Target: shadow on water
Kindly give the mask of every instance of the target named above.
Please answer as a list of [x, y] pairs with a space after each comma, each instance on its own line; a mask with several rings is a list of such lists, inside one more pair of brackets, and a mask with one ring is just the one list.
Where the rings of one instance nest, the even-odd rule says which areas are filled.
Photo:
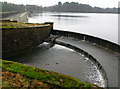
[[81, 16], [69, 15], [52, 15], [50, 16], [61, 17], [89, 17], [87, 16]]
[[[34, 57], [34, 56], [39, 53], [45, 52], [46, 50], [50, 49], [52, 47], [55, 45], [50, 44], [45, 42], [43, 44], [41, 44], [33, 49], [33, 48], [29, 50], [27, 50], [25, 53], [22, 53], [20, 55], [17, 55], [11, 59], [8, 60], [15, 61], [16, 62], [24, 63], [24, 61], [26, 61], [25, 59], [27, 58], [30, 58], [31, 59], [31, 57]], [[27, 61], [28, 61], [28, 60]]]
[[43, 16], [43, 13], [41, 12], [37, 12], [39, 13], [28, 13], [28, 17], [32, 17]]

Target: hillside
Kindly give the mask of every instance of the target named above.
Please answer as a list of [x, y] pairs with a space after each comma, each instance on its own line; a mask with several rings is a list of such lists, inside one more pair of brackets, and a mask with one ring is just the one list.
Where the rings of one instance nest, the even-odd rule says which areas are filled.
[[24, 5], [22, 4], [18, 5], [10, 3], [4, 2], [0, 2], [0, 5], [2, 5], [2, 12], [15, 11], [23, 11], [36, 12], [34, 11], [41, 12], [45, 11], [56, 12], [73, 12], [88, 13], [118, 13], [118, 8], [107, 8], [93, 7], [89, 5], [85, 4], [80, 4], [76, 2], [66, 2], [64, 3], [58, 2], [58, 4], [56, 5], [45, 7], [35, 5], [31, 5], [27, 4], [29, 5]]

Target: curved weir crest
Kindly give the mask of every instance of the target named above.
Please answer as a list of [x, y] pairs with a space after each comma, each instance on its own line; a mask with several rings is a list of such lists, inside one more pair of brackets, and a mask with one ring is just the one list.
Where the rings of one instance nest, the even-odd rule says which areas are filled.
[[[45, 69], [61, 73], [69, 75], [77, 78], [84, 81], [85, 82], [88, 77], [90, 81], [86, 81], [88, 82], [93, 81], [95, 82], [90, 82], [96, 84], [102, 87], [118, 87], [118, 58], [117, 54], [119, 54], [119, 45], [115, 44], [105, 40], [103, 40], [99, 38], [94, 37], [83, 34], [76, 33], [63, 31], [54, 30], [53, 29], [51, 33], [51, 37], [52, 43], [50, 40], [50, 44], [51, 42], [53, 46], [45, 44], [41, 44], [37, 51], [32, 50], [32, 52], [27, 54], [27, 58], [25, 54], [24, 56], [20, 58], [15, 61], [23, 63], [30, 65], [39, 67]], [[69, 48], [75, 51], [76, 53], [71, 54], [69, 51], [65, 51], [63, 50], [67, 48], [63, 48], [66, 47], [69, 49]], [[64, 47], [60, 49], [56, 49], [57, 46], [55, 45], [54, 47], [54, 44], [57, 44], [62, 46]], [[77, 55], [78, 52], [81, 55], [79, 56]], [[84, 64], [83, 60], [84, 61], [88, 62]], [[79, 59], [81, 59], [80, 56], [82, 56], [82, 60]], [[86, 72], [86, 70], [88, 71], [90, 72]], [[93, 71], [95, 70], [96, 72]], [[82, 71], [82, 75], [81, 73]], [[97, 80], [98, 78], [98, 82]], [[100, 81], [100, 85], [99, 83]]]
[[[104, 69], [101, 64], [96, 60], [98, 59], [96, 59], [88, 53], [81, 49], [72, 45], [58, 41], [55, 41], [55, 43], [60, 45], [65, 46], [74, 50], [82, 54], [88, 59], [90, 59], [91, 62], [94, 66], [94, 68], [95, 66], [97, 70], [98, 69], [102, 75], [102, 78], [103, 76], [105, 86], [101, 86], [104, 87], [108, 87], [109, 85], [108, 84], [108, 80], [107, 75]], [[86, 57], [86, 55], [87, 55], [87, 56]], [[94, 63], [95, 64], [93, 64], [93, 63]]]
[[66, 46], [67, 47], [71, 48], [81, 53], [91, 60], [96, 66], [97, 64], [97, 67], [100, 71], [101, 72], [103, 77], [105, 81], [106, 86], [111, 87], [118, 87], [118, 55], [120, 52], [120, 46], [111, 42], [95, 37], [83, 34], [71, 32], [57, 30], [53, 30], [53, 33], [51, 34], [61, 36], [60, 38], [56, 39], [55, 43]]
[[44, 44], [41, 44], [39, 48], [35, 49], [38, 50], [38, 51], [33, 50], [32, 54], [32, 56], [29, 52], [27, 56], [24, 56], [15, 61], [26, 64], [41, 68], [47, 70], [49, 70], [64, 74], [69, 75], [81, 80], [83, 82], [89, 82], [93, 84], [95, 84], [101, 87], [105, 87], [104, 79], [102, 77], [99, 71], [96, 70], [98, 70], [95, 66], [89, 59], [87, 61], [84, 55], [82, 55], [78, 52], [77, 52], [74, 50], [67, 47], [55, 44], [55, 46], [51, 47], [50, 48], [50, 44], [46, 43], [42, 43]]
[[[120, 51], [120, 45], [116, 44], [106, 40], [92, 36], [84, 34], [77, 33], [73, 32], [64, 31], [56, 30], [52, 30], [51, 34], [54, 35], [61, 36], [54, 40], [54, 43], [60, 45], [67, 47], [74, 50], [84, 57], [85, 56], [84, 60], [91, 63], [92, 65], [90, 69], [92, 69], [92, 71], [96, 70], [98, 75], [100, 80], [104, 82], [105, 86], [101, 86], [104, 87], [118, 87], [118, 58]], [[16, 15], [14, 15], [8, 18], [9, 19], [14, 20], [18, 20], [18, 22], [27, 22], [27, 14], [26, 12], [22, 13], [18, 13], [17, 11]], [[88, 73], [88, 77], [92, 80], [93, 76], [92, 77], [92, 72], [91, 72], [90, 76]], [[95, 75], [94, 73], [94, 77], [96, 77]], [[98, 85], [100, 84], [95, 83]], [[64, 17], [66, 16], [64, 15], [63, 15]], [[20, 18], [20, 19], [18, 18], [19, 16]], [[101, 76], [99, 76], [99, 75], [103, 75]], [[67, 15], [66, 17], [68, 17]], [[72, 17], [74, 17], [73, 15]], [[53, 59], [52, 61], [54, 61]], [[102, 79], [103, 77], [103, 81]]]

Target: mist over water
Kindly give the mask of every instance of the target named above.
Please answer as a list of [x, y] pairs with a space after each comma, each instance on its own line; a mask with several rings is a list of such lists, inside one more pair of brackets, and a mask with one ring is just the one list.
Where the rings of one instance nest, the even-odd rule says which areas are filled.
[[29, 18], [29, 22], [32, 23], [42, 23], [47, 22], [49, 21], [54, 22], [54, 29], [60, 30], [69, 31], [80, 33], [86, 34], [101, 38], [118, 44], [118, 14], [112, 14], [96, 13], [55, 13], [49, 12], [45, 12], [43, 13], [32, 13], [34, 14], [30, 17]]

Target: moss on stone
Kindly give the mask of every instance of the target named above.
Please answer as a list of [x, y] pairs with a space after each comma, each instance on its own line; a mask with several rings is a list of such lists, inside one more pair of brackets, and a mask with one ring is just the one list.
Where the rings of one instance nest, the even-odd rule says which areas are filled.
[[31, 27], [35, 27], [44, 26], [45, 24], [32, 23], [23, 23], [11, 22], [0, 22], [0, 28], [18, 28]]

